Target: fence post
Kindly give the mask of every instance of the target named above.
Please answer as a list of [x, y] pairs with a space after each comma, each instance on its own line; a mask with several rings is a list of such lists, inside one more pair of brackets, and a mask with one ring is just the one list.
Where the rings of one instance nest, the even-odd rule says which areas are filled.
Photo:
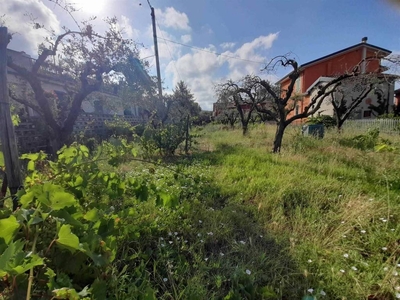
[[13, 201], [13, 210], [16, 210], [18, 206], [18, 201], [16, 194], [22, 183], [21, 177], [17, 143], [13, 125], [12, 122], [10, 108], [10, 103], [8, 95], [7, 76], [7, 46], [12, 36], [8, 34], [7, 27], [0, 27], [0, 140], [5, 163], [5, 168], [8, 185]]

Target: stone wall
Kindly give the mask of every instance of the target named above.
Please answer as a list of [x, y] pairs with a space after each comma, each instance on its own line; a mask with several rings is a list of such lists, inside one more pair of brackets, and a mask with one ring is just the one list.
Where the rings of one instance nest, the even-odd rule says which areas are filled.
[[[48, 151], [48, 137], [45, 133], [45, 130], [41, 126], [37, 119], [33, 118], [21, 120], [21, 122], [15, 129], [18, 141], [19, 153], [25, 153], [43, 151]], [[83, 132], [89, 136], [104, 136], [107, 129], [104, 122], [116, 120], [114, 115], [81, 113], [76, 122], [74, 128], [74, 133], [77, 134]], [[135, 125], [145, 122], [142, 118], [129, 115], [125, 116], [118, 116], [118, 118], [128, 121], [131, 125]]]

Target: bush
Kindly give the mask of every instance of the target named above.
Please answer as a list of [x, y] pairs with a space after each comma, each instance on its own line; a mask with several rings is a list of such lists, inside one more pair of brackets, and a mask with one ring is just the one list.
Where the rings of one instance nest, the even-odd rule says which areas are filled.
[[318, 124], [322, 124], [326, 127], [324, 128], [331, 128], [336, 126], [337, 124], [336, 119], [330, 116], [326, 115], [319, 115], [321, 116], [314, 117], [310, 117], [307, 122], [307, 124], [312, 124], [310, 125]]

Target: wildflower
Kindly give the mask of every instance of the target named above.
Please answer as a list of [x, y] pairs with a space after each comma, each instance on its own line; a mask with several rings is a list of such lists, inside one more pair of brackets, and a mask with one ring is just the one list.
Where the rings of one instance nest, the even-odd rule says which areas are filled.
[[199, 222], [201, 225], [203, 221], [201, 220], [199, 220]]
[[166, 282], [169, 280], [167, 278], [163, 278], [163, 281]]
[[344, 235], [343, 234], [343, 238], [346, 238], [348, 236]]
[[363, 234], [365, 234], [367, 232], [364, 230], [359, 231]]
[[387, 223], [387, 219], [386, 219], [381, 220], [385, 223], [386, 221]]
[[260, 238], [263, 238], [263, 235], [260, 235]]
[[341, 269], [340, 270], [341, 273], [345, 273], [345, 270]]
[[245, 243], [245, 242], [241, 240], [240, 243], [244, 245]]
[[172, 236], [172, 232], [170, 232], [169, 231], [168, 236]]
[[343, 196], [341, 194], [337, 197], [341, 198]]
[[220, 252], [220, 256], [224, 256], [224, 253]]
[[251, 271], [247, 269], [246, 268], [246, 273], [247, 275], [251, 275]]
[[177, 235], [179, 234], [176, 232], [174, 232], [175, 237]]
[[199, 241], [202, 243], [205, 241], [201, 240]]
[[209, 258], [206, 258], [203, 260], [208, 261]]
[[399, 264], [398, 262], [397, 267], [400, 267], [400, 263]]
[[396, 230], [393, 228], [389, 230], [393, 231], [392, 232]]
[[355, 271], [359, 270], [354, 266], [352, 266], [351, 269]]
[[198, 233], [197, 236], [200, 237], [201, 237], [201, 233]]
[[387, 247], [382, 247], [381, 249], [384, 251], [388, 250], [387, 249]]
[[185, 239], [184, 243], [188, 243], [187, 239], [186, 241]]
[[373, 201], [375, 199], [371, 198], [370, 197], [369, 201]]
[[169, 241], [169, 244], [172, 244], [173, 242], [174, 241]]
[[384, 267], [383, 269], [384, 271], [388, 271], [388, 267]]
[[396, 286], [395, 289], [396, 291], [400, 291], [400, 286]]
[[398, 272], [396, 271], [394, 271], [393, 274], [394, 276], [398, 276]]
[[345, 222], [346, 221], [341, 221], [341, 224], [344, 224]]
[[396, 298], [399, 299], [400, 299], [400, 293], [396, 293]]
[[312, 260], [310, 259], [309, 258], [307, 262], [309, 263], [312, 263]]
[[162, 237], [160, 237], [160, 240], [163, 241], [165, 239]]
[[180, 240], [180, 237], [177, 237], [177, 240]]
[[349, 254], [345, 253], [343, 256], [346, 258], [350, 257], [349, 256]]
[[379, 220], [383, 221], [385, 219], [383, 218], [379, 218]]
[[213, 234], [213, 232], [208, 232], [207, 234], [212, 236]]
[[309, 293], [313, 293], [314, 290], [311, 288], [307, 290]]
[[322, 289], [320, 292], [320, 293], [322, 296], [326, 296], [326, 291], [325, 293]]

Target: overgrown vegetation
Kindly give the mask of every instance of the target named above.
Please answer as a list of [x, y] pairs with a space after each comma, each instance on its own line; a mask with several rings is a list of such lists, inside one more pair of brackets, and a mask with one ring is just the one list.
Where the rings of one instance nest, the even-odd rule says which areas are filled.
[[[267, 147], [272, 146], [273, 127], [255, 126], [244, 139], [237, 139], [240, 130], [222, 131], [215, 125], [204, 128], [195, 153], [189, 158], [176, 156], [164, 162], [151, 163], [141, 160], [140, 143], [117, 138], [104, 142], [92, 153], [84, 146], [74, 145], [61, 151], [56, 162], [47, 161], [44, 154], [24, 155], [27, 162], [25, 190], [20, 193], [22, 207], [14, 213], [7, 209], [1, 211], [0, 251], [1, 297], [5, 299], [23, 299], [28, 292], [32, 299], [52, 298], [65, 299], [297, 299], [314, 296], [319, 299], [395, 299], [400, 292], [398, 274], [400, 267], [398, 233], [400, 176], [397, 138], [390, 137], [391, 152], [375, 148], [388, 139], [375, 130], [362, 134], [344, 132], [340, 135], [328, 131], [324, 140], [301, 136], [299, 127], [288, 128], [288, 143], [279, 156], [269, 153]], [[365, 136], [368, 146], [357, 147], [360, 136]]]

